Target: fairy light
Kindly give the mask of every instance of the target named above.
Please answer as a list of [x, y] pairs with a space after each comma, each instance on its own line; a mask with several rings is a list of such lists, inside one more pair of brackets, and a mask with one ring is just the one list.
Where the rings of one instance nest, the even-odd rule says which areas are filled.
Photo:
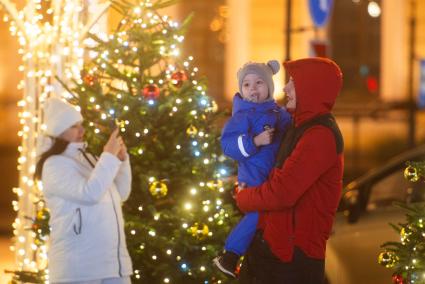
[[190, 210], [193, 208], [192, 204], [188, 202], [186, 204], [185, 202], [184, 208], [189, 211]]

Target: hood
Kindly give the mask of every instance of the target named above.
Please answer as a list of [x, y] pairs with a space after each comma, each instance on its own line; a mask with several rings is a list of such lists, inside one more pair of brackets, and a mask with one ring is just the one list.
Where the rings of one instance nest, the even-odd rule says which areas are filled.
[[233, 99], [233, 104], [232, 115], [233, 115], [238, 112], [242, 111], [251, 110], [258, 112], [264, 112], [270, 110], [279, 108], [274, 99], [268, 100], [264, 102], [260, 103], [256, 103], [247, 101], [243, 99], [241, 95], [238, 93], [236, 93]]
[[284, 62], [284, 67], [288, 73], [293, 79], [296, 95], [296, 108], [293, 114], [296, 126], [303, 122], [319, 115], [331, 112], [333, 106], [342, 86], [342, 72], [336, 63], [329, 59], [316, 57]]

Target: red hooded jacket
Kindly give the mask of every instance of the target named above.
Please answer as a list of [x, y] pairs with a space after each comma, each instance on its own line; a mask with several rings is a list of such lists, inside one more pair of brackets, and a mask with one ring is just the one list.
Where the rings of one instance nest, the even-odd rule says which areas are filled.
[[[329, 128], [321, 125], [316, 125], [306, 130], [294, 149], [281, 168], [274, 168], [270, 174], [269, 179], [259, 187], [253, 187], [239, 192], [236, 197], [239, 208], [244, 211], [260, 211], [260, 220], [258, 225], [264, 232], [263, 236], [276, 256], [286, 263], [292, 259], [294, 245], [298, 247], [311, 258], [325, 259], [326, 242], [330, 234], [335, 214], [341, 194], [343, 170], [343, 154], [337, 154], [335, 136]], [[322, 58], [308, 58], [284, 63], [285, 68], [294, 81], [296, 96], [296, 108], [293, 114], [296, 126], [319, 115], [330, 113], [336, 98], [342, 86], [342, 73], [338, 66], [331, 60]]]

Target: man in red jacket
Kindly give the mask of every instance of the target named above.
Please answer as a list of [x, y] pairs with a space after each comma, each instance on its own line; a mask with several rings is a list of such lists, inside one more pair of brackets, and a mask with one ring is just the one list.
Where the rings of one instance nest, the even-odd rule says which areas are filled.
[[[330, 113], [342, 86], [342, 74], [340, 68], [331, 60], [323, 58], [309, 58], [285, 62], [284, 66], [291, 78], [284, 88], [288, 101], [286, 107], [293, 114], [294, 130], [290, 132], [293, 137], [284, 139], [280, 149], [287, 153], [281, 162], [272, 171], [267, 181], [260, 186], [238, 191], [236, 198], [238, 207], [245, 212], [257, 211], [261, 213], [256, 235], [243, 262], [240, 277], [240, 283], [253, 283], [314, 284], [323, 282], [326, 243], [330, 233], [341, 194], [343, 170], [342, 137], [335, 121]], [[330, 121], [332, 125], [316, 123], [323, 118]]]

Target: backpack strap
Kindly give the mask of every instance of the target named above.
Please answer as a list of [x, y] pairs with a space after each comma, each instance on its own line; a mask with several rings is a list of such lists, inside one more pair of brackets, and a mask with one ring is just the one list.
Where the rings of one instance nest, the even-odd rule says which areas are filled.
[[329, 128], [333, 133], [335, 138], [336, 146], [336, 153], [339, 154], [343, 152], [344, 144], [342, 135], [333, 115], [329, 113], [327, 114], [321, 115], [307, 121], [296, 127], [292, 124], [287, 131], [279, 147], [278, 153], [276, 158], [275, 167], [281, 168], [286, 159], [289, 157], [299, 140], [307, 129], [317, 125], [321, 125]]

